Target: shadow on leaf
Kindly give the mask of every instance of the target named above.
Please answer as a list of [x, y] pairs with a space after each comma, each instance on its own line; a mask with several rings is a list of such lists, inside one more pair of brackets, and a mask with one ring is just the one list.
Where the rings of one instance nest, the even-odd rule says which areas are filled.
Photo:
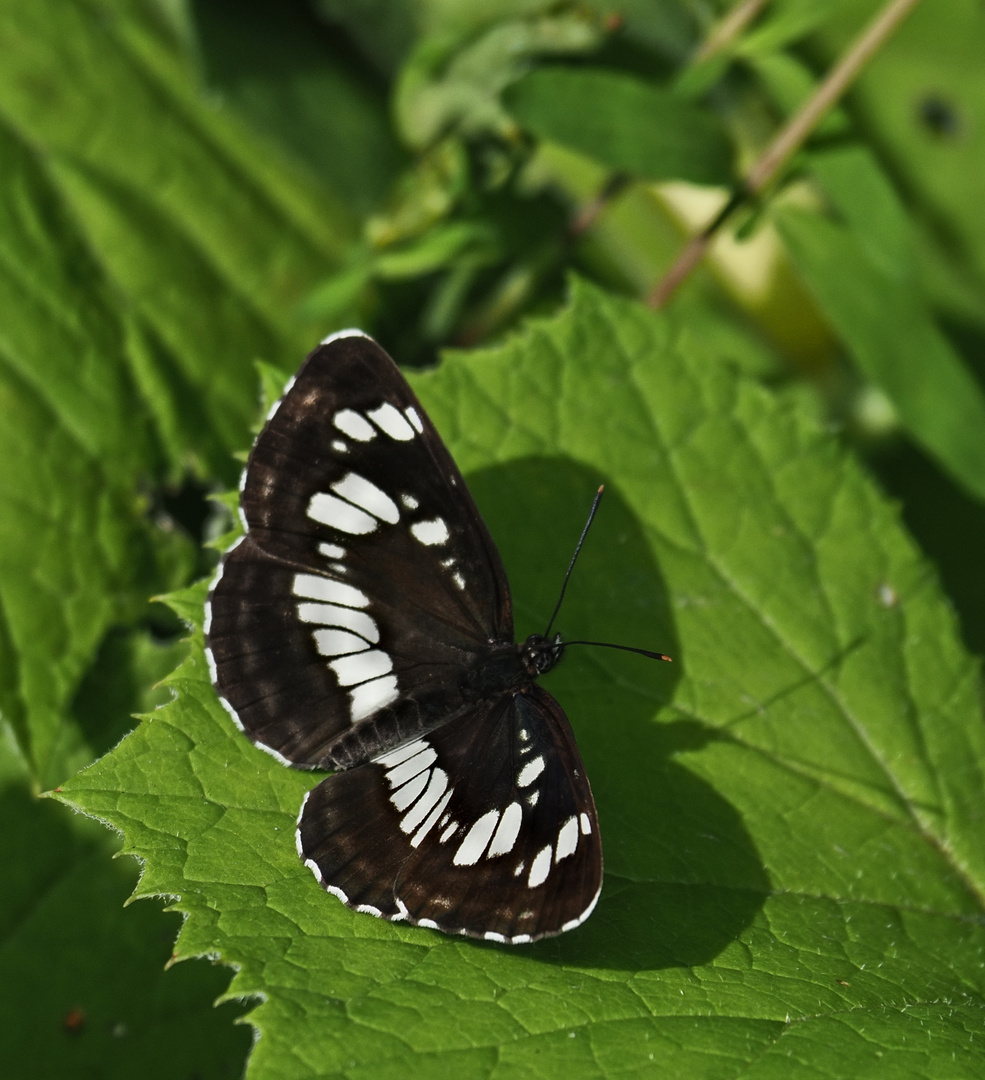
[[[726, 736], [696, 721], [655, 722], [659, 710], [671, 702], [683, 661], [664, 581], [642, 526], [611, 483], [571, 580], [556, 627], [565, 638], [610, 641], [669, 653], [676, 663], [662, 664], [609, 649], [570, 648], [558, 670], [543, 681], [565, 708], [577, 736], [596, 799], [605, 849], [606, 880], [597, 911], [582, 928], [523, 950], [547, 962], [636, 970], [706, 964], [748, 927], [765, 900], [770, 885], [760, 857], [736, 810], [705, 782], [674, 760], [675, 753], [696, 751]], [[512, 584], [518, 639], [545, 627], [597, 485], [608, 478], [567, 460], [527, 459], [473, 473], [468, 483], [500, 548]]]

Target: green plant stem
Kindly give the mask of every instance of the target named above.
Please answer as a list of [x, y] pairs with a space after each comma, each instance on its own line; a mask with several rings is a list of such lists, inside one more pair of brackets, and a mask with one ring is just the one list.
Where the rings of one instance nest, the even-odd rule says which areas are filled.
[[890, 0], [847, 49], [814, 94], [783, 128], [750, 170], [746, 178], [722, 210], [704, 229], [687, 243], [670, 269], [647, 296], [647, 305], [655, 309], [661, 309], [701, 260], [714, 237], [738, 206], [761, 193], [795, 152], [801, 147], [826, 113], [844, 93], [866, 64], [920, 0]]

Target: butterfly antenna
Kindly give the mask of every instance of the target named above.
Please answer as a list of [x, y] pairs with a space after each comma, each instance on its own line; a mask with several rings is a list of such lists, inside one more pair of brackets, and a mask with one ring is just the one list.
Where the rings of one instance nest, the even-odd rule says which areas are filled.
[[545, 638], [549, 638], [551, 630], [561, 607], [569, 580], [579, 554], [586, 538], [589, 529], [595, 516], [604, 491], [604, 485], [600, 485], [594, 499], [586, 522], [582, 531], [565, 575], [558, 600], [544, 635]]
[[634, 653], [640, 655], [650, 658], [668, 662], [672, 662], [672, 657], [665, 654], [639, 648], [613, 643], [582, 640], [565, 641], [564, 645], [566, 648], [573, 645], [585, 645], [611, 648]]
[[[604, 485], [600, 485], [594, 499], [586, 522], [584, 526], [565, 575], [558, 600], [544, 635], [548, 639], [562, 604], [570, 577], [598, 508], [604, 492]], [[611, 643], [579, 640], [565, 642], [565, 646], [576, 645], [587, 645], [617, 649], [664, 661], [671, 662], [672, 658], [665, 654], [639, 648]]]

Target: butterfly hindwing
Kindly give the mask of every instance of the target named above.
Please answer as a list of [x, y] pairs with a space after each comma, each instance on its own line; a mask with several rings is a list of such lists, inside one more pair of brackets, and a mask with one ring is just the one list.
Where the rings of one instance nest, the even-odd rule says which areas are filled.
[[574, 738], [562, 710], [548, 693], [536, 687], [477, 706], [468, 724], [451, 723], [373, 762], [327, 778], [309, 794], [298, 824], [298, 850], [323, 884], [352, 907], [454, 933], [517, 943], [568, 930], [585, 919], [594, 906], [601, 885], [602, 859], [595, 807]]
[[224, 558], [208, 600], [207, 641], [216, 687], [245, 733], [265, 748], [299, 766], [326, 764], [325, 753], [333, 741], [385, 708], [404, 710], [391, 726], [426, 725], [433, 719], [420, 703], [443, 695], [490, 642], [513, 642], [509, 592], [500, 558], [459, 472], [422, 407], [388, 355], [366, 336], [353, 332], [329, 340], [311, 354], [270, 416], [254, 447], [243, 477], [241, 503], [248, 535]]

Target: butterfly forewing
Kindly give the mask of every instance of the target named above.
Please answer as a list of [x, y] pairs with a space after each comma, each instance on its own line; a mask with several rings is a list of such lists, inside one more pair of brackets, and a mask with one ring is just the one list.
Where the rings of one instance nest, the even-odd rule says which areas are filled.
[[325, 885], [352, 907], [454, 933], [520, 944], [579, 924], [595, 906], [602, 878], [601, 848], [593, 800], [569, 724], [553, 697], [534, 685], [526, 691], [477, 705], [467, 724], [448, 724], [366, 766], [328, 778], [310, 793], [299, 820], [298, 850]]
[[602, 861], [595, 807], [570, 727], [557, 702], [535, 684], [532, 672], [552, 667], [561, 648], [540, 638], [532, 653], [514, 643], [509, 588], [499, 555], [452, 458], [395, 364], [375, 342], [354, 330], [330, 338], [308, 358], [270, 415], [253, 448], [241, 485], [241, 513], [247, 534], [227, 552], [216, 574], [206, 608], [206, 648], [215, 686], [235, 721], [253, 741], [290, 765], [339, 769], [309, 793], [298, 820], [298, 852], [326, 888], [355, 909], [457, 933], [517, 943], [567, 930], [588, 916], [601, 889]]
[[[444, 703], [458, 676], [490, 642], [513, 641], [509, 593], [499, 555], [457, 469], [419, 402], [385, 351], [361, 334], [348, 334], [325, 343], [309, 357], [270, 416], [253, 449], [243, 478], [241, 503], [248, 534], [224, 559], [210, 596], [208, 638], [216, 686], [245, 732], [263, 746], [297, 765], [326, 765], [325, 752], [334, 740], [387, 706], [437, 698]], [[413, 705], [402, 725], [434, 722]]]

